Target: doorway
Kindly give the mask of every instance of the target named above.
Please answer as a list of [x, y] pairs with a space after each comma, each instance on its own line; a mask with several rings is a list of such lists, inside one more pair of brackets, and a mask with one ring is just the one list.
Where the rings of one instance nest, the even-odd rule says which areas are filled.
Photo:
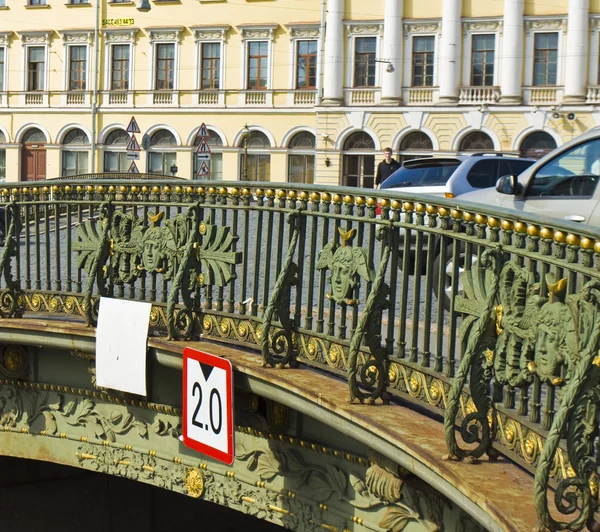
[[22, 140], [21, 159], [21, 181], [36, 181], [46, 179], [46, 150], [45, 146], [46, 138], [43, 132], [36, 128], [32, 128], [25, 133]]

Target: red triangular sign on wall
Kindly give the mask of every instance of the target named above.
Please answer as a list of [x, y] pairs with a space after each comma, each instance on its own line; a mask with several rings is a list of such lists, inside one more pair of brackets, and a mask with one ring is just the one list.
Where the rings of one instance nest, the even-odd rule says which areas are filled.
[[197, 153], [210, 153], [211, 151], [209, 146], [205, 138], [201, 136], [199, 144], [196, 150]]
[[200, 165], [197, 174], [197, 176], [202, 177], [207, 176], [210, 174], [210, 170], [208, 165], [207, 163], [203, 161]]
[[133, 136], [133, 133], [130, 139], [126, 148], [127, 151], [141, 151], [140, 145], [139, 144], [134, 134]]
[[126, 131], [129, 133], [139, 133], [141, 132], [137, 123], [134, 117], [132, 116], [129, 124], [127, 127]]
[[135, 163], [133, 160], [128, 170], [128, 173], [132, 173], [139, 174], [139, 171], [136, 164]]

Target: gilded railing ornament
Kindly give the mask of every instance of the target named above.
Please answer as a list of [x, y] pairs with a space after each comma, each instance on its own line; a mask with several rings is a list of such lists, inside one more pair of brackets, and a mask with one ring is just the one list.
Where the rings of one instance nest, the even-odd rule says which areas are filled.
[[6, 208], [11, 216], [4, 246], [0, 260], [0, 271], [4, 279], [5, 288], [0, 293], [0, 317], [5, 318], [14, 316], [17, 311], [17, 296], [16, 291], [17, 287], [12, 275], [11, 265], [13, 257], [16, 257], [18, 248], [16, 239], [17, 229], [20, 225], [20, 216], [18, 207], [13, 203], [9, 203]]
[[[465, 299], [483, 301], [481, 308], [470, 307], [474, 313], [463, 320], [461, 333], [466, 342], [463, 356], [448, 395], [448, 404], [444, 420], [445, 434], [449, 458], [461, 459], [467, 456], [479, 457], [486, 453], [491, 454], [491, 436], [493, 430], [488, 419], [488, 412], [491, 406], [490, 390], [491, 364], [486, 354], [495, 343], [496, 311], [500, 272], [502, 261], [502, 253], [500, 249], [489, 249], [482, 256], [481, 263], [464, 273], [462, 280], [465, 291]], [[459, 446], [456, 437], [455, 426], [460, 409], [460, 400], [468, 377], [471, 396], [475, 409], [463, 417], [460, 429], [462, 439], [469, 444], [477, 443], [476, 448], [464, 449]], [[459, 299], [457, 310], [463, 310]]]
[[[291, 287], [298, 283], [298, 265], [293, 261], [300, 233], [300, 212], [291, 212], [288, 217], [288, 222], [290, 226], [291, 239], [283, 265], [264, 313], [263, 318], [261, 337], [261, 350], [263, 359], [262, 366], [283, 367], [287, 364], [295, 364], [295, 354], [292, 334], [295, 324], [290, 316], [291, 294]], [[272, 334], [270, 333], [276, 313], [282, 328]]]
[[[350, 342], [348, 363], [349, 403], [357, 398], [362, 402], [372, 402], [382, 396], [387, 376], [387, 358], [385, 349], [381, 344], [381, 326], [383, 310], [389, 306], [389, 287], [385, 282], [385, 276], [390, 256], [392, 244], [392, 232], [389, 226], [384, 226], [379, 228], [377, 236], [382, 242], [383, 249], [378, 271], [375, 277], [372, 268], [367, 269], [368, 279], [375, 278], [364, 308]], [[370, 356], [359, 365], [358, 361], [360, 349], [365, 339], [370, 351]], [[366, 267], [366, 262], [360, 258], [361, 269]], [[361, 384], [364, 389], [359, 389], [359, 383]], [[357, 383], [357, 373], [359, 378]]]
[[[547, 339], [571, 358], [567, 362], [567, 382], [561, 393], [561, 402], [541, 454], [536, 472], [534, 491], [537, 511], [541, 526], [554, 530], [566, 530], [579, 531], [589, 524], [594, 512], [599, 508], [597, 439], [599, 434], [600, 414], [600, 281], [589, 281], [578, 294], [568, 296], [565, 306], [569, 308], [576, 335], [576, 344], [571, 346], [566, 337], [570, 331]], [[555, 507], [563, 515], [577, 515], [570, 521], [556, 521], [548, 507], [548, 487], [551, 470], [562, 439], [566, 439], [568, 458], [575, 474], [559, 482], [554, 498]], [[559, 313], [553, 312], [552, 317], [557, 318]]]
[[327, 243], [320, 253], [316, 269], [328, 269], [332, 292], [326, 295], [329, 299], [333, 299], [337, 304], [358, 305], [358, 300], [352, 298], [353, 292], [359, 281], [359, 276], [368, 281], [372, 281], [374, 277], [374, 272], [368, 261], [368, 253], [366, 249], [358, 247], [352, 247], [348, 245], [356, 233], [355, 228], [345, 232], [338, 228], [342, 245], [337, 247], [335, 242]]

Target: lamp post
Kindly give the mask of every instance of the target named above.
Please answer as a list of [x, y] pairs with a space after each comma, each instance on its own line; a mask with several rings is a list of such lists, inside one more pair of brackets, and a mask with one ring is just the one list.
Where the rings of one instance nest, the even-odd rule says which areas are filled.
[[178, 168], [176, 164], [173, 164], [170, 168], [170, 172], [171, 172], [174, 177], [178, 171]]
[[242, 177], [245, 182], [248, 178], [247, 171], [247, 150], [248, 138], [250, 134], [250, 130], [246, 122], [244, 126], [242, 135], [244, 146], [243, 144], [244, 150], [243, 173]]

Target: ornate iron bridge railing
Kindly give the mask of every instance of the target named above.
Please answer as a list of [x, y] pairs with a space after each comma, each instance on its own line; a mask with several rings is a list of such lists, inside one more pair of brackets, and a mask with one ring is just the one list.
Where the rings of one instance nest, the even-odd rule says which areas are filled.
[[536, 477], [536, 503], [541, 524], [551, 529], [579, 530], [593, 519], [599, 504], [598, 435], [600, 391], [600, 231], [583, 226], [429, 196], [403, 196], [351, 189], [285, 185], [285, 189], [261, 188], [255, 183], [207, 183], [158, 180], [99, 180], [57, 182], [34, 188], [20, 184], [0, 191], [4, 207], [5, 243], [0, 255], [1, 284], [0, 311], [3, 318], [43, 312], [78, 315], [94, 326], [100, 296], [152, 301], [151, 326], [174, 339], [202, 336], [254, 348], [262, 354], [262, 363], [276, 368], [301, 363], [348, 378], [349, 401], [389, 401], [397, 397], [444, 416], [449, 459], [504, 455], [531, 471]]

